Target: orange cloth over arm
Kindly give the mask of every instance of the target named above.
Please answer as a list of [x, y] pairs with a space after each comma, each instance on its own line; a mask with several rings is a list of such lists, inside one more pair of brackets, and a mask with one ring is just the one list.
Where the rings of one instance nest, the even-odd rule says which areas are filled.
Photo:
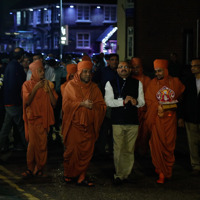
[[[33, 80], [29, 80], [24, 83], [22, 87], [23, 103], [23, 117], [25, 125], [25, 137], [28, 142], [27, 155], [27, 168], [33, 172], [35, 170], [43, 170], [47, 160], [47, 134], [49, 130], [50, 125], [54, 124], [54, 114], [49, 95], [46, 91], [44, 87], [37, 90], [33, 99], [28, 107], [26, 103], [34, 87], [37, 82]], [[54, 89], [52, 87], [51, 89], [55, 98], [57, 99], [57, 95]], [[50, 88], [53, 85], [50, 83]]]
[[[53, 124], [54, 124], [54, 115], [52, 106], [50, 101], [49, 94], [44, 91], [44, 88], [39, 88], [35, 95], [35, 96], [31, 104], [28, 107], [26, 104], [27, 101], [29, 96], [33, 89], [36, 83], [32, 80], [31, 80], [24, 82], [24, 83], [22, 87], [23, 105], [23, 117], [25, 124], [25, 134], [27, 141], [28, 139], [28, 133], [27, 126], [28, 122], [30, 123], [39, 124], [39, 123], [43, 124], [44, 129], [47, 129], [47, 131], [49, 130], [49, 126]], [[53, 93], [55, 98], [57, 99], [58, 97], [54, 89], [52, 88]], [[50, 83], [51, 87], [52, 87], [53, 83]]]
[[[90, 122], [92, 119], [94, 126], [95, 133], [95, 137], [97, 140], [99, 130], [104, 118], [106, 110], [106, 106], [104, 100], [100, 91], [97, 85], [91, 82], [91, 87], [84, 90], [81, 86], [80, 86], [73, 80], [67, 84], [67, 85], [64, 90], [63, 103], [63, 113], [64, 111], [63, 119], [63, 128], [62, 132], [64, 142], [67, 135], [68, 131], [77, 111], [78, 112], [80, 113], [78, 121], [84, 126], [87, 126]], [[93, 101], [93, 108], [92, 110], [82, 107], [80, 107], [80, 103], [84, 100], [88, 99], [87, 98]], [[83, 100], [82, 92], [85, 93], [84, 98]]]
[[[99, 133], [99, 130], [104, 118], [106, 110], [106, 106], [104, 100], [100, 91], [97, 85], [91, 82], [86, 84], [76, 80], [71, 80], [66, 86], [64, 90], [63, 103], [63, 108], [62, 106], [63, 114], [63, 121], [62, 126], [63, 142], [65, 146], [64, 159], [64, 176], [71, 177], [76, 177], [83, 173], [85, 173], [88, 167], [93, 154], [94, 149], [94, 145]], [[93, 102], [93, 108], [91, 109], [79, 106], [81, 102], [88, 99]]]
[[[143, 107], [138, 108], [138, 113], [139, 125], [138, 136], [136, 142], [136, 151], [140, 152], [141, 153], [146, 153], [147, 149], [148, 149], [149, 131], [149, 130], [146, 124], [146, 113], [147, 109], [145, 104]], [[134, 71], [132, 77], [142, 82], [143, 86], [144, 96], [146, 92], [146, 90], [151, 80], [149, 77], [143, 74], [143, 70], [142, 61], [140, 58], [134, 57], [131, 59], [131, 63]]]
[[[146, 104], [142, 107], [138, 108], [138, 113], [139, 125], [138, 136], [136, 142], [136, 152], [137, 150], [142, 153], [146, 153], [147, 149], [148, 149], [148, 145], [149, 135], [150, 132], [146, 124], [146, 116], [147, 108]], [[142, 73], [137, 76], [131, 76], [134, 78], [142, 82], [143, 86], [144, 95], [145, 95], [147, 88], [151, 80], [148, 76], [146, 76]]]
[[163, 117], [158, 117], [158, 107], [159, 103], [156, 97], [156, 93], [164, 86], [168, 87], [174, 91], [175, 95], [174, 100], [178, 99], [183, 92], [185, 88], [178, 78], [172, 78], [168, 76], [162, 80], [158, 81], [156, 77], [151, 81], [145, 95], [145, 99], [147, 106], [147, 122], [148, 126], [151, 131], [151, 137], [149, 142], [151, 151], [152, 161], [158, 173], [163, 173], [165, 177], [170, 178], [172, 174], [172, 167], [175, 161], [174, 154], [176, 135], [177, 124], [176, 117], [176, 111], [165, 111]]
[[67, 80], [66, 82], [62, 84], [60, 88], [62, 97], [63, 97], [64, 93], [64, 90], [68, 82]]

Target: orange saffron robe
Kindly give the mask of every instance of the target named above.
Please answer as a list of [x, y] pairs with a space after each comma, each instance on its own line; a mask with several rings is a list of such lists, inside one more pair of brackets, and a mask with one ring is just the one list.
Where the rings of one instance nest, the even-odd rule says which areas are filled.
[[[143, 153], [145, 153], [148, 147], [149, 131], [146, 124], [146, 113], [147, 109], [146, 104], [142, 107], [138, 108], [138, 113], [139, 125], [138, 136], [136, 142], [136, 149], [141, 149]], [[143, 90], [144, 94], [145, 95], [147, 88], [151, 80], [148, 76], [144, 75], [143, 72], [139, 72], [141, 73], [137, 76], [135, 76], [133, 75], [132, 77], [142, 82], [143, 86]]]
[[[98, 139], [99, 130], [104, 118], [106, 110], [106, 105], [102, 96], [101, 92], [98, 87], [95, 83], [90, 82], [86, 84], [81, 82], [80, 79], [75, 78], [68, 82], [64, 90], [63, 103], [63, 108], [62, 106], [63, 114], [63, 121], [62, 126], [63, 142], [65, 147], [64, 156], [64, 176], [69, 177], [76, 177], [85, 172], [86, 172], [93, 154], [95, 141]], [[88, 99], [93, 101], [93, 107], [91, 110], [87, 108], [79, 106], [81, 102]]]
[[[47, 159], [47, 134], [49, 130], [50, 125], [54, 125], [54, 114], [50, 99], [49, 94], [45, 92], [44, 88], [39, 88], [36, 93], [33, 100], [29, 106], [26, 105], [28, 98], [34, 87], [37, 82], [32, 79], [25, 82], [22, 87], [23, 105], [23, 117], [25, 125], [25, 137], [28, 142], [27, 157], [27, 165], [29, 170], [33, 171], [36, 165], [38, 170], [42, 170], [46, 163]], [[53, 87], [53, 83], [50, 82], [50, 86], [53, 92], [54, 97], [57, 99], [58, 97], [55, 91], [52, 87]]]
[[151, 131], [151, 137], [149, 142], [151, 153], [153, 165], [154, 165], [158, 173], [163, 173], [166, 178], [170, 178], [172, 174], [172, 168], [175, 161], [174, 152], [176, 139], [177, 125], [176, 110], [169, 110], [165, 111], [163, 117], [158, 117], [158, 107], [159, 103], [156, 97], [156, 93], [164, 86], [166, 86], [174, 91], [175, 95], [174, 100], [177, 100], [184, 91], [185, 87], [178, 78], [173, 78], [168, 76], [162, 80], [158, 80], [155, 78], [151, 81], [148, 87], [146, 92], [145, 99], [147, 106], [147, 123], [148, 127]]

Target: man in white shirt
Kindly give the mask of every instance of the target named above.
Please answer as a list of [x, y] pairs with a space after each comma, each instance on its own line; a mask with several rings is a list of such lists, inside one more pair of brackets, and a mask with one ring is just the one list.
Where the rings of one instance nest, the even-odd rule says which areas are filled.
[[135, 143], [138, 133], [139, 122], [138, 119], [138, 108], [144, 106], [145, 103], [142, 83], [139, 81], [130, 77], [131, 69], [129, 63], [125, 61], [119, 63], [117, 70], [118, 76], [114, 80], [106, 82], [105, 91], [105, 101], [107, 106], [111, 107], [111, 117], [113, 129], [114, 151], [114, 163], [115, 167], [114, 182], [115, 185], [118, 185], [122, 184], [122, 181], [127, 179], [131, 172], [133, 167], [134, 161], [134, 151]]

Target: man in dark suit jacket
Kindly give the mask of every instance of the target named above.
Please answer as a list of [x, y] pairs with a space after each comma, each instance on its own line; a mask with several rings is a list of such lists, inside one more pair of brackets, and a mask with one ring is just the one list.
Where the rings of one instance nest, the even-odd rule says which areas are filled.
[[12, 122], [14, 122], [20, 135], [21, 145], [25, 148], [26, 148], [26, 144], [23, 124], [24, 124], [22, 117], [22, 103], [21, 90], [23, 82], [26, 80], [26, 75], [22, 65], [20, 65], [24, 57], [24, 50], [18, 47], [14, 49], [13, 56], [13, 60], [9, 62], [5, 70], [4, 79], [4, 103], [6, 114], [5, 112], [4, 122], [2, 127], [0, 131], [0, 148], [1, 150], [4, 146], [9, 133], [10, 133], [12, 126]]
[[191, 68], [192, 76], [188, 77], [184, 82], [186, 88], [184, 93], [183, 100], [182, 111], [183, 109], [183, 119], [179, 119], [179, 126], [183, 126], [183, 122], [185, 121], [185, 125], [187, 133], [189, 146], [191, 164], [193, 171], [192, 173], [195, 175], [200, 175], [200, 58], [197, 58], [192, 60], [191, 64]]

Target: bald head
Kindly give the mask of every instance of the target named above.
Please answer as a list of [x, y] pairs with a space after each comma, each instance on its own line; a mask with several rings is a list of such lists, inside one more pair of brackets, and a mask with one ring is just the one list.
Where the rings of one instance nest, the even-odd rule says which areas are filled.
[[23, 60], [24, 52], [23, 48], [17, 47], [16, 49], [15, 47], [13, 54], [13, 58], [17, 60], [19, 62], [21, 62]]

